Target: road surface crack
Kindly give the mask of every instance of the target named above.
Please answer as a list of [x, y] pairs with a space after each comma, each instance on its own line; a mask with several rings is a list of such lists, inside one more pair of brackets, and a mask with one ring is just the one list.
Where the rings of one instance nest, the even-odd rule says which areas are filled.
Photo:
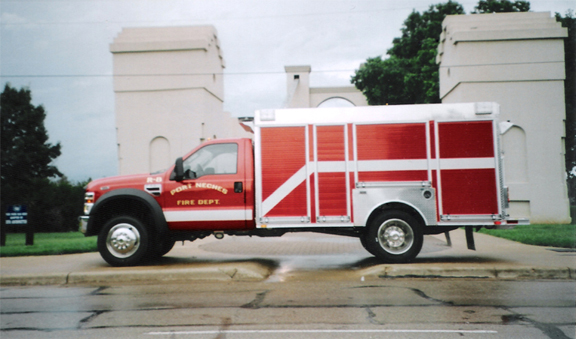
[[248, 303], [241, 306], [241, 308], [253, 309], [257, 309], [260, 308], [260, 304], [262, 303], [266, 296], [269, 291], [270, 290], [266, 290], [266, 291], [259, 293], [256, 295], [255, 299]]
[[99, 287], [93, 291], [88, 294], [92, 296], [104, 295], [108, 295], [107, 293], [103, 293], [101, 292], [109, 288], [108, 286], [103, 286]]
[[426, 293], [419, 289], [413, 288], [408, 288], [412, 291], [417, 295], [427, 300], [439, 303], [442, 305], [449, 306], [454, 306], [454, 303], [450, 301], [446, 301], [434, 298], [427, 295]]
[[83, 326], [91, 321], [98, 316], [102, 314], [108, 312], [106, 311], [101, 310], [99, 311], [93, 311], [91, 315], [80, 320], [77, 326], [77, 329], [82, 329]]
[[367, 321], [368, 320], [371, 324], [380, 325], [385, 325], [384, 323], [377, 320], [376, 317], [377, 315], [373, 312], [369, 306], [366, 306], [365, 309], [368, 315]]
[[563, 331], [557, 327], [551, 324], [543, 323], [529, 318], [523, 315], [504, 308], [505, 309], [513, 314], [501, 316], [503, 325], [517, 324], [519, 322], [524, 322], [530, 324], [544, 333], [548, 337], [552, 339], [570, 339]]
[[231, 318], [227, 317], [225, 318], [223, 318], [222, 324], [219, 330], [219, 332], [215, 339], [225, 339], [226, 337], [226, 333], [231, 325], [232, 323], [232, 322]]

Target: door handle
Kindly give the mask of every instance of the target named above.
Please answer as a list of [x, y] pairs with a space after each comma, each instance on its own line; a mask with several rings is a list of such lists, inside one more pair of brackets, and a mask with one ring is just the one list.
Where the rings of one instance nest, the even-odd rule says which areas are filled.
[[234, 185], [234, 192], [237, 193], [242, 193], [243, 191], [243, 183], [241, 182], [235, 182]]

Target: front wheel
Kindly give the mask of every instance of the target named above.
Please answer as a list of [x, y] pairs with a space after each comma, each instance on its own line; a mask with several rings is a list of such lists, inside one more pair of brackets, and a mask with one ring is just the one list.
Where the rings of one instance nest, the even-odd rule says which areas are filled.
[[148, 249], [149, 240], [147, 229], [141, 221], [135, 218], [128, 216], [122, 216], [111, 219], [107, 222], [102, 229], [98, 237], [98, 249], [103, 259], [113, 266], [133, 266], [138, 264], [144, 257]]
[[371, 223], [365, 236], [365, 243], [367, 250], [381, 260], [386, 262], [397, 263], [403, 263], [412, 261], [417, 256], [421, 249], [423, 244], [423, 235], [420, 223], [408, 213], [401, 211], [385, 211], [375, 218]]
[[167, 239], [164, 239], [158, 243], [151, 243], [150, 248], [151, 246], [151, 258], [154, 259], [160, 258], [172, 250], [176, 242], [176, 241], [170, 238], [165, 238]]

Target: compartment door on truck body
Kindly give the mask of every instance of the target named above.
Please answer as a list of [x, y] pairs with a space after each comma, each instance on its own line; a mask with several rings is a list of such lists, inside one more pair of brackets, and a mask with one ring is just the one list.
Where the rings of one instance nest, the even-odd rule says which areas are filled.
[[249, 140], [221, 142], [202, 145], [183, 160], [185, 176], [183, 181], [166, 180], [164, 192], [164, 213], [170, 229], [175, 230], [226, 230], [250, 228], [253, 224], [253, 208], [251, 203], [247, 203], [247, 189], [251, 189], [252, 179], [251, 164], [246, 168], [247, 160], [252, 162], [252, 147]]
[[431, 159], [430, 125], [429, 121], [400, 121], [375, 123], [361, 123], [355, 124], [356, 166], [356, 188], [353, 192], [354, 216], [356, 226], [365, 226], [370, 216], [378, 212], [379, 207], [388, 204], [400, 204], [416, 210], [420, 214], [427, 225], [435, 225], [437, 220], [435, 190], [431, 189], [434, 163]]
[[314, 201], [312, 217], [314, 222], [321, 223], [350, 223], [352, 218], [351, 189], [354, 180], [352, 168], [349, 160], [353, 158], [351, 125], [314, 125], [309, 127], [312, 138], [310, 160], [313, 164], [314, 174], [311, 185], [313, 192]]
[[447, 222], [462, 222], [466, 224], [470, 222], [489, 222], [502, 215], [502, 210], [499, 167], [497, 161], [499, 161], [497, 131], [494, 120], [478, 120], [474, 121], [435, 121], [434, 153], [438, 160], [438, 168], [434, 182], [438, 192], [440, 221]]
[[427, 137], [426, 124], [422, 122], [404, 123], [366, 124], [359, 124], [355, 126], [356, 132], [357, 155], [358, 163], [357, 182], [364, 183], [409, 182], [416, 182], [429, 181], [429, 167], [427, 153]]
[[275, 223], [310, 223], [310, 189], [308, 184], [310, 180], [310, 173], [306, 163], [309, 156], [307, 145], [308, 137], [306, 126], [282, 126], [280, 127], [269, 127], [258, 129], [256, 143], [257, 181], [256, 185], [257, 199], [259, 203], [259, 214], [262, 222], [267, 223], [271, 220]]

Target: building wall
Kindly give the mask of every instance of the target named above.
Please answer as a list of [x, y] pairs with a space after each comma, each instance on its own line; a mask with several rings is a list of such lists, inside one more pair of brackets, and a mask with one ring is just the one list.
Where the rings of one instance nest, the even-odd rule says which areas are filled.
[[510, 121], [510, 127], [502, 136], [505, 178], [510, 190], [511, 207], [509, 211], [512, 217], [529, 217], [532, 223], [570, 223], [564, 160], [564, 124], [565, 116], [564, 93], [564, 60], [563, 39], [568, 33], [547, 13], [504, 13], [449, 16], [444, 21], [438, 57], [440, 68], [440, 93], [443, 103], [490, 101], [498, 102], [501, 106], [501, 121]]
[[310, 107], [317, 107], [323, 103], [331, 99], [340, 98], [348, 101], [355, 106], [364, 106], [368, 105], [367, 101], [363, 93], [352, 86], [345, 87], [332, 87], [314, 88], [310, 88]]
[[113, 55], [115, 103], [119, 164], [120, 175], [162, 170], [170, 166], [176, 158], [183, 155], [208, 138], [242, 137], [247, 136], [236, 120], [223, 110], [224, 91], [223, 84], [223, 71], [225, 65], [219, 45], [216, 30], [211, 26], [180, 27], [124, 28], [109, 47]]
[[362, 93], [353, 86], [313, 88], [310, 87], [310, 78], [311, 66], [285, 66], [285, 70], [287, 75], [287, 100], [285, 104], [285, 108], [312, 108], [317, 107], [324, 102], [331, 99], [338, 98], [346, 100], [355, 106], [364, 106], [368, 105], [366, 98]]

